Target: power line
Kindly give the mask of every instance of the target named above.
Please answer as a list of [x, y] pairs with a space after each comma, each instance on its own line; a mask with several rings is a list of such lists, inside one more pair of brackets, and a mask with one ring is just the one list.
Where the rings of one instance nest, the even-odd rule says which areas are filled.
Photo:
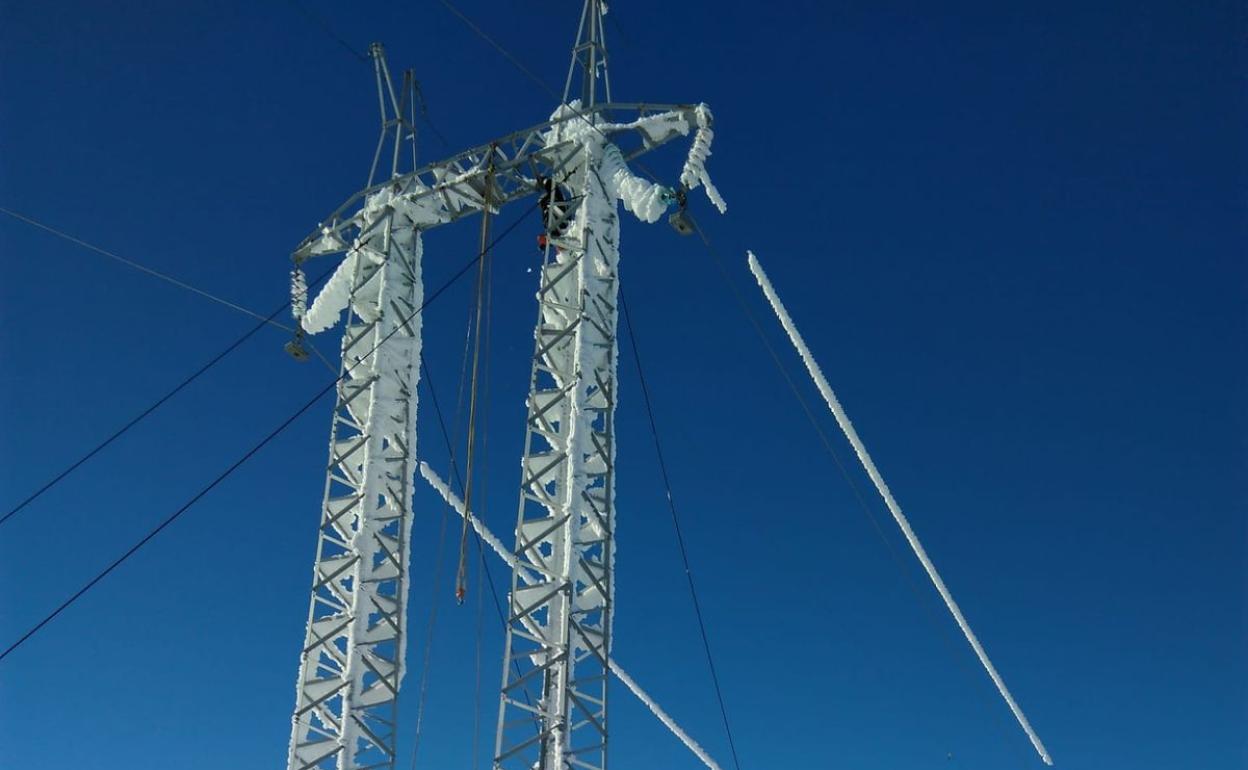
[[642, 365], [637, 341], [627, 303], [621, 290], [620, 301], [624, 316], [650, 427], [678, 545], [694, 608], [705, 653], [710, 670], [735, 769], [740, 770], [740, 764], [716, 667], [714, 661], [687, 551], [671, 487], [670, 479], [662, 450], [647, 383]]
[[527, 67], [515, 56], [488, 34], [457, 7], [448, 0], [438, 0], [441, 4], [457, 17], [475, 33], [492, 46], [505, 58], [522, 73], [557, 100], [561, 100], [561, 96], [539, 76]]
[[[470, 29], [496, 50], [522, 73], [558, 102], [563, 103], [563, 97], [496, 40], [488, 34], [449, 0], [438, 0], [441, 4], [467, 25]], [[562, 106], [581, 119], [605, 140], [609, 141], [609, 137], [582, 111], [578, 110], [567, 104]], [[634, 160], [634, 164], [653, 182], [658, 183], [658, 177], [640, 161]]]
[[272, 319], [286, 306], [266, 317], [257, 312], [204, 290], [157, 270], [122, 256], [25, 215], [0, 206], [0, 212], [82, 247], [100, 254], [127, 266], [239, 312], [288, 332], [295, 332], [292, 327]]
[[218, 485], [277, 436], [335, 386], [338, 380], [334, 380], [249, 450], [211, 482], [125, 552], [21, 636], [0, 654], [0, 662], [85, 594], [184, 513], [210, 491]]
[[[260, 316], [260, 321], [146, 408], [132, 418], [110, 435], [50, 479], [34, 492], [29, 495], [0, 518], [0, 526], [60, 482], [171, 399], [253, 336], [264, 327], [273, 323], [272, 319], [285, 310], [290, 304], [288, 300], [267, 316]], [[327, 278], [332, 271], [326, 271], [311, 282], [310, 286], [315, 286]]]
[[[280, 434], [350, 373], [353, 367], [344, 367], [343, 372], [328, 383], [310, 399], [184, 504], [149, 532], [134, 545], [27, 631], [0, 654], [0, 662], [4, 659], [90, 590], [229, 476]], [[371, 348], [360, 360], [368, 357], [432, 303], [447, 289], [483, 258], [484, 253], [478, 253], [425, 299], [421, 305]], [[536, 203], [510, 225], [482, 251], [486, 253], [514, 230], [530, 212], [538, 208]]]
[[335, 31], [325, 18], [313, 12], [297, 0], [287, 0], [288, 4], [296, 9], [308, 21], [318, 27], [355, 58], [362, 62], [367, 63], [369, 58], [349, 43]]
[[[287, 0], [287, 4], [293, 7], [308, 21], [319, 28], [338, 44], [354, 58], [364, 63], [369, 62], [369, 57], [347, 42], [342, 35], [338, 34], [330, 23], [322, 16], [312, 11], [297, 0]], [[450, 146], [447, 139], [430, 118], [425, 100], [417, 80], [415, 86], [416, 97], [419, 103], [420, 116], [445, 149]]]
[[[891, 560], [917, 604], [922, 608], [925, 617], [935, 636], [941, 639], [951, 658], [971, 677], [976, 676], [952, 640], [929, 602], [925, 601], [915, 578], [881, 525], [875, 508], [868, 503], [794, 380], [788, 372], [752, 310], [731, 278], [722, 256], [696, 221], [691, 219], [698, 234], [719, 269], [721, 276], [736, 300], [738, 306], [755, 331], [775, 366], [846, 483], [849, 487], [859, 507], [889, 554]], [[985, 692], [977, 691], [980, 695], [981, 708], [992, 715], [999, 736], [1007, 747], [1013, 747], [1020, 766], [1025, 765], [1025, 759], [1013, 741], [1009, 740], [1003, 718], [988, 702]]]

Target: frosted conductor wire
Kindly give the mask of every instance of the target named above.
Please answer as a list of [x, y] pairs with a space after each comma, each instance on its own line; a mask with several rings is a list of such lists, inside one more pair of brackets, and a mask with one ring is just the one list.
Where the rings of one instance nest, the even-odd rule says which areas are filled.
[[[511, 569], [516, 569], [519, 564], [515, 557], [480, 520], [477, 516], [466, 508], [462, 500], [451, 490], [449, 485], [423, 460], [419, 465], [420, 474], [433, 489], [471, 526], [481, 541], [488, 545]], [[704, 748], [685, 732], [675, 721], [612, 657], [608, 662], [609, 669], [675, 736], [711, 770], [722, 770]]]
[[1046, 766], [1054, 764], [1051, 757], [1003, 681], [917, 537], [874, 463], [844, 410], [755, 256], [752, 252], [747, 252], [750, 269], [836, 420], [921, 564], [1000, 694], [1006, 702]]
[[626, 687], [688, 748], [706, 765], [709, 770], [721, 770], [718, 765], [697, 742], [692, 739], [632, 678], [632, 677], [617, 664], [614, 659], [609, 659], [609, 668]]

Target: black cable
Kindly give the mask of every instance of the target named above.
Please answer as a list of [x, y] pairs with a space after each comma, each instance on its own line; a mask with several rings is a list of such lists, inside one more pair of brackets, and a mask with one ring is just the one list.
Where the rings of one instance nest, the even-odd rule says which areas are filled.
[[[307, 20], [318, 27], [355, 58], [364, 63], [370, 62], [370, 58], [351, 45], [340, 35], [333, 28], [325, 18], [313, 12], [297, 0], [286, 0], [287, 4], [293, 7]], [[449, 147], [449, 143], [444, 135], [430, 119], [423, 95], [420, 90], [419, 83], [416, 83], [416, 92], [420, 107], [420, 114], [427, 126], [434, 134], [444, 148]]]
[[[0, 662], [4, 659], [97, 584], [218, 485], [283, 431], [349, 374], [352, 367], [348, 367], [337, 377], [331, 381], [308, 401], [206, 486], [119, 557], [4, 650], [0, 655]], [[515, 229], [529, 213], [537, 208], [536, 202], [532, 207], [511, 224], [480, 253], [464, 265], [450, 278], [424, 300], [421, 305], [378, 342], [360, 360], [370, 355], [426, 308], [479, 261], [492, 248]]]
[[74, 244], [109, 258], [126, 266], [217, 303], [248, 316], [263, 320], [284, 331], [292, 333], [296, 330], [291, 326], [274, 321], [272, 315], [267, 318], [252, 310], [155, 269], [72, 235], [26, 215], [0, 206], [0, 212], [6, 215]]
[[[218, 363], [264, 327], [272, 323], [274, 318], [288, 308], [290, 304], [288, 300], [216, 355], [116, 431], [52, 478], [6, 513], [0, 519], [1, 525], [49, 490], [124, 434]], [[315, 286], [327, 278], [333, 272], [329, 269], [311, 282], [310, 286]]]
[[620, 298], [638, 376], [668, 503], [700, 633], [734, 763], [735, 770], [740, 770], [740, 764], [717, 671], [714, 662], [684, 539], [679, 520], [653, 411], [651, 400], [627, 303], [621, 290]]
[[224, 480], [287, 427], [336, 385], [338, 380], [334, 380], [277, 427], [183, 505], [108, 566], [62, 603], [52, 612], [36, 624], [0, 654], [0, 662], [93, 587], [190, 508], [195, 503]]
[[561, 96], [539, 76], [527, 67], [516, 57], [483, 30], [457, 7], [448, 0], [438, 0], [441, 4], [456, 16], [476, 34], [492, 46], [517, 69], [554, 98], [561, 101]]
[[288, 4], [293, 7], [310, 22], [317, 26], [334, 40], [345, 50], [358, 60], [365, 63], [369, 62], [369, 57], [359, 51], [337, 34], [325, 19], [307, 8], [297, 0], [287, 0]]
[[[494, 48], [518, 70], [553, 98], [562, 103], [564, 98], [539, 76], [526, 66], [515, 56], [481, 28], [449, 0], [437, 0], [475, 33]], [[580, 118], [606, 141], [610, 141], [606, 134], [583, 112], [566, 104], [562, 105], [576, 116]], [[638, 160], [633, 160], [634, 164], [655, 183], [659, 183], [658, 177]]]

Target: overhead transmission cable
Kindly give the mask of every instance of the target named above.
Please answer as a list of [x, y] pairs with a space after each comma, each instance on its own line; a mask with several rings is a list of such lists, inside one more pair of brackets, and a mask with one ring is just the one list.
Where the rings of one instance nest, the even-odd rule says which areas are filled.
[[754, 254], [747, 251], [751, 271], [837, 422], [922, 566], [987, 673], [1045, 764], [1052, 765], [1053, 761], [1038, 735], [1032, 727], [985, 651], [902, 511], [840, 403]]
[[[275, 325], [286, 328], [272, 320], [289, 306], [289, 300], [265, 317], [241, 308], [243, 312], [261, 318], [259, 322], [212, 357], [197, 369], [103, 440], [90, 449], [55, 475], [0, 517], [0, 526], [51, 489], [100, 452], [126, 433], [222, 360], [267, 325]], [[323, 281], [331, 274], [332, 270], [322, 273], [309, 284], [314, 286]], [[99, 250], [94, 247], [70, 236], [65, 236], [92, 249]], [[205, 292], [195, 291], [201, 295]]]
[[70, 242], [114, 260], [125, 265], [195, 294], [288, 332], [294, 332], [293, 327], [274, 320], [276, 313], [265, 316], [260, 313], [187, 283], [174, 277], [86, 241], [28, 216], [0, 206], [0, 212]]
[[[444, 501], [439, 529], [433, 573], [431, 581], [430, 606], [426, 629], [426, 639], [418, 690], [417, 710], [409, 769], [415, 770], [423, 731], [423, 720], [426, 703], [433, 647], [440, 603], [444, 549], [449, 517], [453, 509], [449, 501]], [[463, 485], [455, 448], [458, 444], [458, 436], [468, 372], [469, 355], [472, 341], [475, 301], [468, 305], [453, 421], [456, 437], [451, 437], [438, 397], [432, 371], [422, 351], [421, 366], [424, 371], [421, 380], [429, 395], [446, 449], [452, 476], [463, 493]], [[490, 587], [501, 615], [501, 610], [492, 581]]]
[[[698, 601], [686, 550], [664, 461], [644, 377], [641, 373], [640, 360], [626, 305], [621, 294], [621, 305], [624, 311], [641, 380], [643, 392], [669, 503], [698, 621], [702, 639], [736, 770], [740, 770], [740, 764], [728, 717], [725, 703], [710, 649], [708, 637]], [[554, 98], [562, 102], [563, 98], [541, 78], [535, 74], [496, 40], [485, 32], [449, 0], [438, 1], [467, 25], [470, 29], [493, 47], [522, 73]], [[601, 129], [583, 113], [574, 109], [574, 113], [606, 139]], [[658, 181], [654, 174], [638, 162], [637, 167], [654, 181]]]
[[[415, 770], [423, 731], [423, 724], [438, 614], [445, 543], [451, 509], [450, 501], [444, 501], [441, 513], [432, 577], [430, 581], [430, 601], [420, 677], [418, 683], [417, 709], [409, 768]], [[455, 449], [459, 436], [453, 440], [447, 428], [433, 380], [433, 374], [422, 351], [420, 361], [423, 370], [422, 383], [429, 394], [444, 441], [452, 474], [456, 481], [461, 480]], [[457, 433], [461, 415], [472, 331], [472, 307], [470, 306], [466, 325], [453, 424]]]
[[[256, 454], [337, 385], [341, 380], [349, 375], [357, 364], [343, 369], [342, 373], [329, 382], [311, 398], [185, 503], [171, 514], [130, 548], [96, 575], [0, 653], [1, 662], [106, 577]], [[432, 303], [448, 288], [471, 269], [483, 256], [479, 253], [424, 299], [421, 305], [374, 345], [360, 360], [368, 357]], [[537, 206], [536, 202], [489, 244], [487, 251], [509, 235]]]
[[[478, 389], [483, 315], [486, 298], [485, 291], [485, 282], [489, 267], [487, 248], [489, 233], [492, 192], [492, 161], [491, 170], [486, 177], [480, 231], [480, 257], [477, 264], [478, 271], [475, 298], [475, 321], [473, 325], [473, 343], [471, 373], [469, 389], [469, 408], [466, 451], [465, 506], [471, 501], [474, 480], [475, 444], [478, 408]], [[467, 555], [469, 526], [466, 518], [462, 524], [456, 577], [455, 596], [457, 603], [463, 604], [467, 589]]]
[[[492, 264], [488, 264], [485, 293], [484, 344], [484, 370], [482, 378], [481, 455], [480, 489], [478, 493], [478, 507], [484, 517], [488, 509], [487, 499], [489, 478], [490, 394], [492, 350], [493, 275]], [[480, 767], [479, 760], [481, 741], [483, 691], [484, 621], [484, 593], [479, 584], [491, 579], [482, 538], [474, 532], [478, 553], [477, 574], [478, 578], [474, 652], [475, 662], [474, 708], [473, 713], [472, 766], [474, 770]], [[505, 622], [495, 593], [495, 604], [500, 620]]]
[[[425, 361], [425, 381], [431, 398], [442, 437], [451, 459], [451, 470], [454, 481], [458, 486], [462, 497], [464, 486], [464, 482], [454, 458], [454, 447], [436, 392], [431, 371]], [[502, 603], [492, 577], [488, 562], [485, 558], [485, 541], [481, 533], [474, 527], [473, 531], [484, 576], [501, 627], [507, 628], [507, 617], [504, 613]], [[416, 759], [419, 746], [421, 717], [425, 690], [423, 678], [418, 709], [417, 729], [410, 766], [411, 770], [416, 770]], [[439, 492], [453, 511], [455, 506], [448, 494]], [[527, 705], [533, 706], [528, 693], [521, 691]], [[519, 676], [520, 670], [517, 662], [513, 661], [513, 668]], [[497, 551], [500, 546], [492, 543], [492, 547]], [[444, 488], [449, 491], [449, 481]], [[436, 618], [436, 613], [431, 613], [431, 618]], [[424, 677], [428, 672], [427, 662]], [[434, 596], [439, 595], [435, 587]], [[432, 640], [432, 630], [429, 636]]]
[[[924, 612], [924, 616], [936, 637], [941, 639], [948, 654], [969, 678], [978, 678], [958, 648], [930, 603], [926, 600], [912, 572], [886, 533], [874, 507], [870, 505], [824, 430], [811, 407], [784, 365], [757, 318], [737, 286], [733, 282], [721, 254], [697, 222], [691, 218], [696, 231], [716, 265], [725, 284], [729, 289], [741, 311], [755, 332], [778, 372], [787, 385], [821, 443], [851, 491], [860, 510], [887, 551], [894, 566], [916, 602]], [[1007, 750], [1012, 749], [1020, 767], [1026, 765], [1014, 741], [1010, 740], [1003, 718], [997, 709], [992, 707], [985, 692], [977, 690], [981, 707], [995, 726], [999, 736]]]
[[735, 768], [740, 770], [740, 763], [717, 670], [714, 661], [685, 542], [679, 519], [655, 418], [650, 393], [642, 364], [637, 340], [627, 303], [621, 290], [620, 303], [624, 316], [634, 360], [637, 370], [645, 407], [677, 541], [704, 649]]
[[313, 12], [298, 0], [287, 0], [288, 4], [296, 9], [308, 21], [318, 27], [340, 45], [346, 51], [361, 62], [368, 63], [370, 57], [358, 50], [337, 33], [324, 17]]
[[[561, 95], [543, 79], [526, 66], [515, 56], [448, 0], [439, 0], [440, 3], [461, 20], [475, 33], [499, 52], [512, 65], [575, 116], [579, 118], [606, 140], [610, 140], [599, 126], [592, 121], [584, 112], [573, 107], [569, 104], [563, 103], [567, 94]], [[657, 176], [639, 161], [634, 160], [633, 164], [654, 182], [659, 183]]]
[[448, 0], [439, 0], [439, 2], [458, 18], [476, 34], [493, 47], [514, 66], [531, 80], [545, 90], [555, 99], [560, 99], [560, 95], [539, 76], [526, 66], [516, 57], [486, 32], [456, 6]]
[[[302, 3], [297, 0], [287, 0], [287, 4], [296, 9], [304, 18], [324, 32], [355, 59], [366, 64], [370, 62], [370, 57], [360, 51], [344, 39], [324, 17], [310, 10]], [[444, 135], [430, 119], [423, 92], [418, 81], [413, 81], [416, 99], [419, 103], [420, 116], [439, 141], [445, 147], [449, 147], [449, 143]], [[416, 104], [412, 104], [412, 125], [415, 125]]]

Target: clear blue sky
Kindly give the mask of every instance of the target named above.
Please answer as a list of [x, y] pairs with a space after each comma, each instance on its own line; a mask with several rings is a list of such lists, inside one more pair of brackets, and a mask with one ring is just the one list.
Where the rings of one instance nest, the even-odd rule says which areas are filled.
[[[1245, 9], [1233, 2], [665, 3], [618, 0], [608, 18], [617, 100], [708, 102], [718, 128], [710, 169], [731, 208], [720, 218], [699, 194], [693, 207], [755, 313], [767, 312], [745, 271], [744, 249], [757, 251], [951, 588], [1060, 767], [1096, 770], [1248, 767], [1246, 217]], [[698, 241], [626, 219], [622, 272], [744, 770], [786, 767], [982, 769], [1041, 766], [909, 555], [895, 566]], [[289, 2], [73, 3], [0, 2], [0, 203], [265, 313], [286, 299], [290, 248], [365, 179], [378, 121], [369, 70]], [[271, 769], [283, 765], [306, 605], [331, 404], [323, 402], [115, 574], [0, 665], [0, 767]], [[0, 216], [1, 508], [5, 510], [252, 325], [252, 320]], [[0, 645], [6, 645], [325, 384], [325, 369], [285, 358], [282, 333], [265, 331], [81, 471], [0, 529]], [[723, 764], [729, 762], [632, 366], [624, 357], [620, 414], [617, 657]], [[384, 41], [394, 70], [415, 67], [445, 146], [426, 130], [421, 151], [430, 159], [545, 119], [553, 101], [438, 3], [305, 3], [352, 46]], [[503, 639], [491, 605], [454, 608], [444, 563], [420, 768], [471, 767], [474, 713], [480, 714], [480, 769], [490, 755]], [[497, 251], [484, 514], [498, 533], [512, 529], [533, 316], [535, 215]], [[460, 1], [462, 9], [548, 82], [562, 84], [578, 3]], [[411, 615], [413, 667], [401, 707], [403, 768], [410, 748], [442, 506], [418, 488]], [[612, 716], [614, 766], [696, 768], [696, 761], [619, 687]], [[425, 328], [433, 380], [445, 405], [452, 402], [470, 286], [461, 283], [428, 311]], [[427, 238], [427, 285], [437, 285], [473, 254], [476, 227], [466, 222]], [[422, 454], [445, 469], [445, 452], [428, 409], [422, 411]], [[770, 316], [761, 316], [790, 373], [802, 374]], [[674, 178], [677, 160], [663, 155], [647, 165]], [[480, 629], [480, 712], [473, 691]]]

